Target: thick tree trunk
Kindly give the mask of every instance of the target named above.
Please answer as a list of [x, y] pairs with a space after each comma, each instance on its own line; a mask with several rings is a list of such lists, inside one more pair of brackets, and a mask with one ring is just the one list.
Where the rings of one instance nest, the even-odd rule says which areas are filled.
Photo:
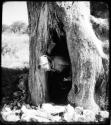
[[47, 6], [42, 2], [27, 2], [28, 12], [29, 19], [30, 33], [30, 49], [29, 47], [30, 53], [30, 58], [29, 63], [30, 67], [29, 74], [29, 87], [31, 96], [31, 100], [33, 104], [37, 105], [47, 101], [48, 99], [48, 95], [46, 81], [46, 73], [45, 71], [38, 68], [39, 62], [39, 57], [46, 53], [45, 52], [44, 49], [45, 43], [47, 40], [47, 25], [46, 27], [47, 19]]
[[71, 5], [69, 5], [69, 9], [67, 9], [67, 5], [63, 4], [62, 7], [64, 7], [66, 13], [65, 22], [67, 24], [65, 30], [66, 30], [67, 40], [67, 44], [71, 61], [72, 67], [72, 87], [69, 93], [68, 98], [69, 102], [74, 104], [77, 106], [81, 106], [85, 108], [92, 109], [90, 110], [98, 111], [99, 107], [96, 103], [94, 99], [95, 87], [97, 77], [98, 79], [99, 74], [103, 72], [103, 68], [101, 55], [104, 58], [106, 56], [103, 52], [102, 48], [101, 43], [97, 38], [93, 30], [92, 26], [90, 22], [90, 3], [88, 2], [75, 2]]
[[[30, 39], [30, 54], [29, 63], [30, 67], [29, 74], [29, 87], [31, 96], [31, 100], [34, 105], [41, 104], [41, 103], [46, 102], [49, 100], [48, 92], [47, 77], [47, 72], [42, 69], [39, 69], [38, 67], [39, 63], [39, 59], [42, 55], [47, 54], [50, 56], [55, 56], [56, 53], [62, 49], [62, 53], [66, 53], [64, 49], [64, 44], [63, 47], [56, 51], [56, 49], [52, 51], [52, 50], [57, 43], [58, 45], [60, 41], [61, 43], [60, 43], [59, 47], [63, 46], [61, 44], [62, 43], [60, 39], [59, 38], [63, 32], [61, 28], [62, 27], [59, 23], [58, 25], [58, 18], [56, 14], [57, 9], [57, 5], [54, 3], [48, 2], [50, 3], [44, 2], [27, 2], [28, 11], [29, 21], [30, 35], [29, 33]], [[60, 18], [62, 17], [60, 16], [59, 16]], [[60, 52], [59, 54], [61, 54]]]
[[[96, 111], [100, 108], [99, 107], [96, 103], [94, 97], [96, 80], [99, 76], [99, 74], [103, 73], [103, 69], [102, 58], [107, 59], [108, 59], [107, 55], [103, 52], [103, 48], [104, 44], [97, 38], [92, 27], [91, 20], [92, 20], [90, 12], [90, 2], [58, 2], [54, 3], [50, 2], [49, 3], [45, 2], [37, 3], [39, 2], [27, 2], [29, 19], [30, 31], [31, 31], [30, 38], [30, 64], [29, 81], [29, 85], [31, 96], [31, 98], [34, 104], [38, 104], [49, 101], [48, 100], [48, 92], [46, 76], [46, 72], [41, 69], [38, 69], [39, 59], [40, 55], [47, 54], [55, 56], [56, 54], [64, 56], [66, 58], [68, 58], [68, 53], [67, 55], [66, 52], [66, 48], [68, 47], [68, 50], [70, 58], [72, 70], [72, 87], [68, 95], [68, 99], [70, 103], [77, 105], [75, 106], [80, 106]], [[53, 49], [53, 45], [56, 45], [55, 49]], [[63, 45], [68, 46], [66, 47]]]

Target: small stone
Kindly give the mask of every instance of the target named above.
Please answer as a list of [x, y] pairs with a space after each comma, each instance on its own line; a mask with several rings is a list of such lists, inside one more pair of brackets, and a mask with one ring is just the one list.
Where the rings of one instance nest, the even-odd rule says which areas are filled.
[[11, 110], [12, 109], [8, 106], [3, 109], [7, 112], [10, 112]]
[[44, 103], [44, 105], [43, 103], [41, 109], [42, 109], [47, 112], [51, 112], [50, 113], [54, 112], [54, 106], [53, 105], [48, 103]]
[[39, 107], [33, 106], [31, 106], [32, 109], [37, 110], [38, 108]]
[[23, 113], [28, 113], [28, 109], [27, 109], [26, 105], [22, 105], [21, 110]]
[[43, 103], [45, 104], [42, 104], [42, 109], [46, 112], [52, 114], [56, 114], [62, 112], [66, 111], [65, 110], [65, 106], [55, 106], [51, 104], [47, 103]]
[[31, 120], [30, 121], [30, 116], [28, 116], [24, 114], [23, 114], [21, 118], [21, 122], [22, 121], [30, 122]]
[[53, 116], [51, 120], [54, 122], [58, 122], [61, 121], [61, 117], [57, 115], [58, 116]]
[[7, 117], [7, 121], [14, 121], [15, 122], [20, 120], [19, 116], [12, 113], [13, 114], [8, 115]]
[[28, 104], [26, 104], [26, 108], [28, 109], [32, 109], [30, 105]]
[[[2, 118], [6, 121], [15, 121], [16, 123], [16, 121], [20, 120], [20, 119], [19, 115], [16, 115], [17, 112], [16, 112], [12, 110], [13, 111], [4, 112], [0, 113], [2, 114]], [[18, 111], [18, 113], [19, 113], [19, 112]]]
[[79, 116], [77, 120], [75, 121], [82, 122], [86, 122], [86, 120], [84, 116]]
[[93, 111], [89, 110], [84, 110], [83, 114], [85, 118], [86, 122], [95, 121], [96, 117], [95, 119], [95, 113]]
[[83, 115], [83, 107], [76, 107], [75, 110], [76, 113], [80, 115]]
[[21, 118], [21, 121], [31, 122], [32, 121], [37, 122], [35, 121], [42, 122], [49, 122], [50, 120], [46, 118], [37, 116], [33, 114], [23, 114]]
[[110, 117], [109, 116], [109, 112], [107, 111], [100, 111], [100, 113], [101, 117], [106, 118]]
[[64, 120], [66, 120], [68, 122], [74, 121], [73, 120], [75, 116], [75, 112], [74, 109], [71, 105], [67, 104], [69, 105], [66, 107], [66, 112], [64, 114]]
[[21, 107], [21, 105], [18, 101], [17, 106], [20, 107]]

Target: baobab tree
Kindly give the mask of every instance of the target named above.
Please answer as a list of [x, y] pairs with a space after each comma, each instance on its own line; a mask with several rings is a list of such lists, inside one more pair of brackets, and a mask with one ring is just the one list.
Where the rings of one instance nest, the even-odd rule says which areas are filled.
[[[58, 55], [63, 57], [67, 60], [71, 67], [71, 80], [72, 84], [67, 96], [67, 100], [72, 104], [76, 106], [82, 106], [83, 108], [90, 109], [96, 111], [100, 109], [96, 102], [94, 97], [95, 93], [95, 89], [96, 81], [99, 78], [100, 74], [104, 74], [104, 70], [103, 61], [104, 60], [108, 61], [109, 57], [103, 50], [104, 47], [108, 47], [108, 42], [107, 38], [103, 41], [97, 37], [93, 24], [101, 26], [100, 28], [105, 30], [105, 32], [108, 32], [108, 19], [102, 19], [94, 17], [91, 13], [91, 7], [89, 1], [59, 2], [27, 2], [28, 14], [30, 30], [30, 58], [29, 62], [30, 66], [29, 75], [29, 86], [32, 103], [36, 105], [40, 104], [44, 102], [48, 102], [50, 99], [50, 95], [48, 89], [47, 71], [39, 67], [40, 56], [46, 55], [50, 57], [54, 57]], [[99, 34], [97, 35], [101, 38]]]

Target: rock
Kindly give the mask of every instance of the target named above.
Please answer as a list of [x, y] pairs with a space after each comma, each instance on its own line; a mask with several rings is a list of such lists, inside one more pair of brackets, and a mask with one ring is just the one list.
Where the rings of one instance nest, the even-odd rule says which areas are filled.
[[41, 108], [43, 108], [41, 109], [48, 113], [53, 114], [57, 114], [65, 111], [65, 106], [55, 106], [51, 104], [47, 103], [43, 104]]
[[82, 115], [83, 113], [83, 107], [76, 107], [75, 110], [76, 114]]
[[60, 113], [65, 112], [66, 106], [54, 106], [57, 111], [58, 109], [58, 113]]
[[57, 116], [53, 116], [51, 119], [52, 122], [61, 122], [61, 118], [58, 114]]
[[93, 121], [94, 122], [96, 120], [95, 115], [96, 115], [93, 111], [89, 110], [84, 110], [83, 114], [85, 118], [86, 122], [90, 122]]
[[36, 109], [38, 110], [32, 109], [28, 109], [24, 104], [21, 109], [21, 110], [25, 116], [25, 117], [29, 118], [28, 117], [34, 118], [39, 117], [46, 119], [50, 119], [49, 120], [51, 119], [51, 115], [43, 110], [44, 109]]
[[20, 120], [20, 118], [17, 114], [16, 116], [15, 113], [10, 113], [12, 114], [7, 115], [5, 119], [4, 120], [8, 121], [12, 121], [13, 122], [14, 121], [15, 122]]
[[[38, 117], [36, 116], [37, 119], [35, 119], [39, 122], [51, 122], [49, 119], [41, 117]], [[34, 119], [33, 118], [33, 120], [34, 120]]]
[[[50, 119], [47, 115], [47, 114], [42, 112], [38, 110], [32, 110], [34, 109], [31, 110], [27, 109], [29, 110], [25, 111], [21, 118], [21, 121], [28, 121], [26, 122], [32, 121], [45, 122], [49, 122], [50, 120]], [[26, 110], [25, 109], [23, 106], [24, 109], [22, 110]]]
[[[4, 105], [4, 106], [1, 111], [2, 118], [6, 121], [14, 121], [14, 122], [18, 121], [22, 121], [31, 122], [31, 121], [38, 122], [64, 122], [62, 121], [71, 122], [91, 122], [104, 121], [104, 119], [109, 117], [109, 112], [105, 111], [101, 111], [96, 114], [92, 110], [84, 109], [81, 107], [77, 107], [74, 109], [69, 103], [67, 106], [63, 106], [55, 105], [49, 103], [45, 103], [40, 107], [41, 106], [35, 107], [36, 106], [31, 106], [28, 104], [23, 104], [21, 107], [21, 109], [18, 109], [13, 106], [13, 110], [11, 110], [11, 104], [9, 105]], [[100, 116], [100, 120], [96, 119], [97, 115]], [[61, 113], [62, 113], [62, 115], [58, 115]], [[21, 118], [20, 120], [20, 116], [21, 114]]]
[[106, 118], [110, 117], [109, 116], [109, 112], [107, 111], [100, 111], [100, 113], [101, 117]]
[[9, 106], [5, 106], [7, 107], [4, 107], [1, 113], [2, 114], [2, 118], [6, 121], [15, 121], [16, 123], [16, 121], [20, 120], [20, 116], [18, 115], [16, 115], [20, 113], [20, 110], [11, 110]]
[[74, 120], [75, 118], [74, 119], [75, 115], [75, 111], [73, 107], [69, 104], [68, 104], [66, 108], [66, 111], [64, 115], [64, 120], [67, 120], [65, 121], [70, 122]]
[[29, 114], [36, 114], [36, 110], [32, 109], [28, 106], [26, 105], [22, 105], [21, 110], [23, 113], [28, 115]]
[[43, 103], [41, 109], [45, 110], [47, 112], [53, 112], [54, 108], [54, 106], [53, 105], [48, 103], [44, 103], [44, 105]]
[[75, 121], [82, 122], [86, 122], [86, 118], [84, 116], [80, 116], [76, 119], [75, 120]]
[[21, 118], [21, 122], [22, 121], [30, 122], [31, 121], [31, 117], [29, 115], [23, 114]]
[[4, 105], [3, 110], [2, 108], [2, 112], [10, 112], [11, 110], [9, 105]]

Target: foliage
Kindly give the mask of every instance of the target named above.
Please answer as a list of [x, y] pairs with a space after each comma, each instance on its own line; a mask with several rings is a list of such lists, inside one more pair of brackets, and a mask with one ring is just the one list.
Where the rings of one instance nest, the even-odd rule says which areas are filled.
[[2, 55], [4, 55], [12, 51], [11, 50], [10, 47], [9, 49], [7, 43], [4, 43], [2, 46], [1, 52], [2, 50]]
[[10, 26], [9, 26], [5, 24], [3, 24], [2, 27], [2, 33], [8, 31], [6, 30], [10, 30]]
[[27, 33], [27, 25], [23, 22], [18, 21], [16, 22], [12, 23], [14, 24], [7, 26], [9, 25], [3, 24], [2, 25], [2, 33], [5, 32], [12, 32], [16, 33], [19, 32], [23, 33]]
[[11, 67], [9, 68], [16, 67], [23, 67], [27, 65], [28, 65], [29, 52], [28, 47], [29, 49], [29, 38], [27, 34], [21, 34], [7, 33], [3, 33], [2, 36], [2, 45], [1, 49], [2, 55], [2, 66], [7, 67]]
[[24, 67], [26, 68], [20, 69], [16, 69], [6, 68], [2, 68], [2, 84], [1, 85], [2, 97], [11, 95], [11, 93], [15, 91], [17, 89], [17, 85], [19, 81], [21, 75], [25, 73], [28, 74], [28, 68]]
[[15, 33], [18, 32], [22, 32], [22, 33], [26, 31], [27, 27], [27, 26], [24, 22], [16, 21], [18, 22], [14, 22], [11, 26], [11, 30]]
[[15, 22], [10, 25], [2, 24], [2, 33], [6, 32], [4, 33], [8, 32], [11, 33], [15, 33], [28, 34], [29, 30], [28, 32], [29, 28], [28, 30], [28, 25], [25, 23], [21, 21], [17, 21]]

